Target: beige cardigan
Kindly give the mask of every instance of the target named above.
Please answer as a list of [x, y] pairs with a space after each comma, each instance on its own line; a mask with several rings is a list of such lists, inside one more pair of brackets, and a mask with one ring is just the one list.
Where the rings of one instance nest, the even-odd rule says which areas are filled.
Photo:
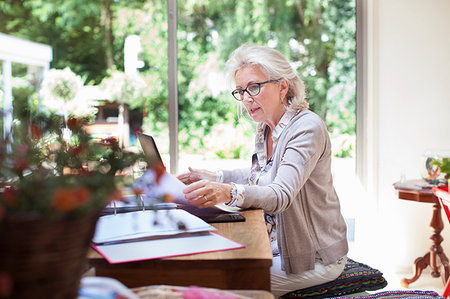
[[269, 214], [276, 215], [278, 247], [282, 257], [283, 269], [288, 273], [300, 273], [314, 268], [316, 253], [320, 255], [324, 265], [334, 263], [348, 252], [348, 245], [346, 235], [346, 225], [340, 210], [340, 203], [332, 183], [331, 166], [331, 145], [328, 133], [325, 125], [319, 116], [309, 110], [303, 110], [291, 119], [279, 138], [276, 151], [273, 157], [274, 162], [270, 172], [272, 183], [266, 186], [248, 185], [248, 177], [251, 169], [223, 170], [223, 181], [244, 184], [244, 203], [242, 208], [260, 208]]

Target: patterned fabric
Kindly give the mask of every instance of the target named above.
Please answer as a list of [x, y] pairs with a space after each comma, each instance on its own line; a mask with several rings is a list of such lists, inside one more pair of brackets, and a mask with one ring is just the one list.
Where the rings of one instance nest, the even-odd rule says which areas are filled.
[[372, 291], [384, 288], [387, 284], [387, 282], [382, 275], [383, 275], [379, 270], [372, 268], [367, 265], [360, 263], [349, 258], [343, 272], [336, 280], [323, 284], [295, 291], [286, 294], [281, 298], [327, 298], [341, 296], [349, 294], [367, 291]]
[[266, 213], [264, 213], [265, 220], [266, 224], [266, 227], [268, 234], [271, 246], [273, 256], [277, 256], [279, 255], [279, 251], [276, 238], [276, 226], [275, 217]]
[[[271, 157], [267, 157], [267, 149], [266, 138], [268, 127], [265, 123], [258, 123], [257, 130], [255, 138], [255, 153], [252, 158], [252, 166], [250, 175], [249, 180], [249, 185], [268, 185], [271, 181], [265, 182], [260, 181], [264, 181], [263, 178], [270, 170], [272, 166], [271, 160], [272, 161]], [[274, 129], [272, 133], [273, 148], [272, 155], [273, 156], [275, 152], [278, 141], [283, 131], [286, 126], [296, 114], [292, 112], [286, 111]]]
[[[377, 299], [382, 298], [401, 298], [405, 299], [409, 298], [418, 299], [429, 299], [434, 298], [432, 299], [440, 298], [445, 299], [437, 293], [433, 291], [408, 290], [404, 291], [389, 291], [381, 292], [365, 296], [352, 296], [351, 298]], [[334, 297], [334, 299], [347, 298], [349, 297]]]

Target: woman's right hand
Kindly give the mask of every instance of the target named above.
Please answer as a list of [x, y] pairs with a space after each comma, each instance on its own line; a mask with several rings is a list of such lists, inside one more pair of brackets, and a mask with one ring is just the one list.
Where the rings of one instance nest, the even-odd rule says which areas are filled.
[[188, 168], [190, 172], [183, 173], [178, 175], [177, 178], [182, 182], [187, 185], [196, 182], [200, 180], [204, 180], [215, 181], [216, 179], [216, 173], [214, 172], [202, 169], [194, 169], [190, 167]]

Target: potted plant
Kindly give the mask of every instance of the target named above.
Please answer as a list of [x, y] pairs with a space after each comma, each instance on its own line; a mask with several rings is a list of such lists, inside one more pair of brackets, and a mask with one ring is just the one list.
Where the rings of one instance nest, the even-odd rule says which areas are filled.
[[85, 257], [100, 212], [110, 200], [121, 198], [120, 191], [126, 177], [117, 175], [143, 158], [141, 154], [122, 151], [114, 137], [104, 140], [100, 143], [93, 143], [83, 129], [84, 119], [68, 118], [67, 127], [72, 133], [69, 141], [64, 134], [65, 122], [59, 117], [54, 116], [34, 119], [29, 123], [21, 121], [9, 139], [0, 144], [0, 275], [4, 286], [9, 284], [11, 298], [34, 296], [49, 298], [76, 298], [79, 280], [84, 268]]
[[450, 158], [448, 157], [443, 157], [441, 158], [436, 158], [431, 161], [430, 164], [439, 168], [440, 174], [443, 174], [446, 181], [450, 180]]
[[110, 138], [94, 143], [84, 129], [90, 118], [73, 116], [68, 109], [61, 115], [50, 113], [33, 113], [25, 110], [16, 121], [10, 134], [0, 142], [0, 298], [77, 298], [80, 278], [85, 269], [86, 254], [101, 210], [113, 199], [121, 199], [120, 191], [129, 177], [121, 174], [137, 162], [145, 160], [141, 153], [127, 152], [121, 149], [116, 139]]

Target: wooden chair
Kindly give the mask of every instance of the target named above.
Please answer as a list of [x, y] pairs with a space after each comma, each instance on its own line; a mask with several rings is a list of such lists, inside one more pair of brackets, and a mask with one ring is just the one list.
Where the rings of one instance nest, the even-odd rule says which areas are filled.
[[[437, 187], [433, 187], [432, 189], [433, 193], [439, 200], [444, 211], [450, 223], [450, 212], [449, 208], [450, 204], [450, 194], [448, 191], [448, 187], [443, 188]], [[450, 278], [449, 278], [446, 283], [442, 297], [446, 298], [449, 296], [450, 290]]]

